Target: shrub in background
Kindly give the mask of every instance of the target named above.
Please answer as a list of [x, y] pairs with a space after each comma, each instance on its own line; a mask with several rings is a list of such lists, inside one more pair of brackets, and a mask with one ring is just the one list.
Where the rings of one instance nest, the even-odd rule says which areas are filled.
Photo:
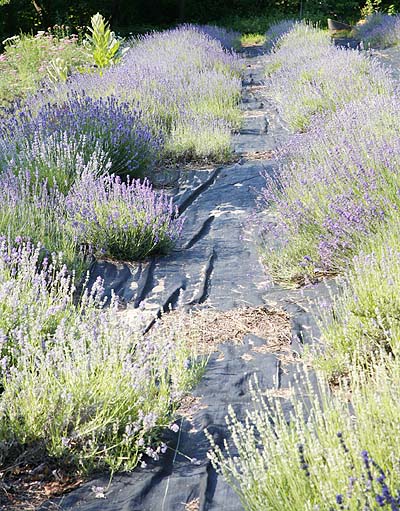
[[10, 38], [6, 43], [4, 53], [0, 55], [0, 107], [8, 105], [15, 100], [24, 98], [40, 89], [42, 83], [48, 81], [56, 81], [70, 75], [79, 68], [87, 66], [92, 62], [86, 51], [78, 42], [78, 37], [75, 35], [59, 37], [40, 31], [36, 36], [23, 35]]
[[175, 244], [181, 232], [183, 224], [183, 219], [178, 217], [178, 212], [172, 201], [166, 194], [153, 191], [151, 184], [146, 180], [142, 181], [129, 179], [125, 182], [115, 175], [95, 177], [92, 172], [85, 172], [71, 190], [66, 199], [67, 216], [73, 235], [81, 245], [90, 245], [97, 254], [118, 259], [127, 260], [142, 259], [156, 253], [165, 253]]
[[312, 119], [315, 114], [339, 109], [351, 101], [378, 94], [389, 95], [393, 92], [393, 86], [388, 73], [379, 63], [358, 52], [332, 46], [327, 33], [300, 22], [279, 41], [278, 48], [271, 56], [267, 69], [267, 81], [268, 93], [273, 100], [277, 102], [282, 115], [292, 129], [298, 131], [306, 131], [312, 124]]
[[377, 12], [370, 15], [361, 23], [354, 28], [352, 35], [363, 42], [365, 46], [371, 46], [375, 48], [384, 48], [397, 45], [400, 41], [400, 16], [391, 16], [381, 12]]
[[90, 51], [96, 66], [101, 69], [119, 63], [127, 49], [121, 47], [121, 41], [116, 38], [114, 32], [111, 31], [108, 23], [104, 20], [103, 16], [98, 13], [91, 17], [91, 27], [87, 27], [90, 32], [85, 37], [86, 46]]
[[[218, 21], [218, 24], [229, 28], [245, 35], [250, 34], [264, 34], [272, 24], [279, 22], [282, 16], [274, 16], [268, 8], [268, 12], [259, 12], [255, 15], [240, 16], [236, 15], [225, 16]], [[287, 17], [288, 13], [285, 14]]]

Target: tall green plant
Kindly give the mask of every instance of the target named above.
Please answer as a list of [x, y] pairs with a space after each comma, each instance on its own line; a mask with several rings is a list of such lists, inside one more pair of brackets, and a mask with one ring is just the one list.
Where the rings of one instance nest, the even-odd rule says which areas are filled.
[[111, 31], [109, 25], [101, 14], [98, 13], [91, 17], [91, 27], [87, 27], [90, 33], [86, 34], [86, 43], [90, 50], [95, 63], [100, 69], [108, 67], [119, 62], [127, 50], [121, 48], [121, 41], [115, 37], [115, 33]]

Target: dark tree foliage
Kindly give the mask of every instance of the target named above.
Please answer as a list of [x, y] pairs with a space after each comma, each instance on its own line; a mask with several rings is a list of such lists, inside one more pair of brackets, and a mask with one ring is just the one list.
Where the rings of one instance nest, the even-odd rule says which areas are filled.
[[[0, 35], [4, 37], [13, 35], [21, 31], [26, 32], [46, 29], [55, 24], [66, 24], [72, 27], [85, 26], [89, 23], [90, 16], [97, 12], [101, 13], [109, 20], [114, 28], [130, 30], [135, 27], [147, 28], [168, 26], [183, 21], [204, 23], [237, 18], [253, 18], [276, 19], [292, 16], [324, 21], [328, 16], [353, 22], [359, 18], [361, 9], [367, 0], [196, 0], [81, 0], [74, 2], [67, 0], [0, 0]], [[382, 10], [387, 10], [391, 4], [400, 9], [400, 0], [372, 0], [379, 3]]]

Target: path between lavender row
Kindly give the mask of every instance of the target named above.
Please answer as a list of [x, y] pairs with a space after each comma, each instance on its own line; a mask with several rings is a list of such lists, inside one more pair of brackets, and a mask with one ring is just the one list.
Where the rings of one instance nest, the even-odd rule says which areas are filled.
[[[262, 157], [285, 141], [288, 134], [274, 107], [265, 99], [262, 78], [267, 56], [254, 51], [246, 59], [246, 74], [243, 85], [244, 128], [233, 139], [235, 151], [242, 156], [238, 164], [206, 170], [182, 171], [178, 176], [174, 194], [176, 202], [186, 219], [182, 240], [171, 255], [135, 265], [98, 262], [92, 269], [92, 279], [103, 276], [108, 293], [112, 288], [125, 303], [127, 315], [140, 304], [149, 315], [149, 324], [161, 309], [166, 310], [177, 306], [211, 308], [223, 311], [244, 306], [279, 305], [291, 314], [292, 322], [292, 347], [295, 352], [301, 351], [303, 342], [311, 342], [315, 333], [315, 325], [309, 310], [314, 300], [327, 293], [325, 285], [318, 285], [302, 291], [287, 291], [273, 285], [266, 274], [258, 253], [254, 215], [257, 197], [264, 181], [261, 173], [273, 171], [275, 162]], [[169, 433], [169, 444], [172, 448], [158, 462], [130, 473], [115, 476], [103, 500], [97, 498], [92, 486], [107, 487], [108, 474], [92, 480], [57, 502], [57, 509], [93, 511], [242, 511], [242, 505], [232, 489], [216, 474], [206, 456], [209, 444], [202, 431], [207, 427], [219, 444], [229, 436], [224, 421], [230, 403], [241, 418], [251, 403], [248, 387], [250, 376], [257, 374], [261, 388], [279, 391], [294, 383], [295, 361], [283, 370], [278, 353], [260, 349], [269, 341], [249, 334], [241, 345], [226, 343], [221, 345], [219, 353], [211, 356], [203, 378], [193, 393], [193, 410], [182, 419], [180, 433]], [[47, 503], [42, 509], [54, 509], [53, 503]]]
[[[149, 311], [167, 310], [169, 306], [175, 307], [179, 297], [183, 305], [190, 306], [202, 304], [224, 310], [244, 305], [259, 305], [263, 303], [263, 294], [271, 287], [259, 258], [253, 232], [251, 215], [254, 211], [256, 198], [263, 184], [262, 172], [270, 172], [274, 163], [265, 159], [254, 160], [243, 157], [239, 163], [228, 166], [202, 170], [182, 171], [174, 193], [175, 201], [186, 218], [183, 234], [179, 244], [170, 256], [157, 258], [140, 265], [116, 265], [105, 262], [96, 264], [92, 272], [93, 281], [99, 275], [105, 278], [107, 289], [113, 289], [124, 300], [128, 308], [137, 307], [140, 303]], [[260, 82], [262, 67], [262, 58], [252, 58], [244, 85], [243, 103], [244, 123], [241, 133], [234, 138], [235, 151], [241, 154], [257, 155], [272, 150], [287, 134], [274, 109], [262, 99], [262, 88]]]

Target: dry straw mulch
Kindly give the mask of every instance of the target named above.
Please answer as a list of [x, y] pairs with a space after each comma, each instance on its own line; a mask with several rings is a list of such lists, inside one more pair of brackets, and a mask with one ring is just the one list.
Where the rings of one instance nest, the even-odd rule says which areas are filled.
[[288, 314], [281, 309], [262, 307], [245, 307], [224, 311], [218, 311], [211, 308], [207, 308], [186, 312], [182, 310], [173, 311], [163, 315], [158, 325], [160, 329], [173, 329], [181, 337], [185, 338], [188, 344], [197, 350], [199, 354], [209, 354], [218, 349], [218, 345], [225, 342], [241, 343], [246, 335], [253, 334], [266, 340], [265, 349], [275, 352], [286, 351], [290, 347], [291, 335], [290, 320]]
[[266, 151], [247, 152], [241, 153], [242, 157], [248, 160], [270, 160], [274, 158], [275, 158], [275, 152], [271, 150]]
[[199, 511], [200, 507], [200, 502], [199, 498], [197, 498], [185, 504], [185, 511]]

